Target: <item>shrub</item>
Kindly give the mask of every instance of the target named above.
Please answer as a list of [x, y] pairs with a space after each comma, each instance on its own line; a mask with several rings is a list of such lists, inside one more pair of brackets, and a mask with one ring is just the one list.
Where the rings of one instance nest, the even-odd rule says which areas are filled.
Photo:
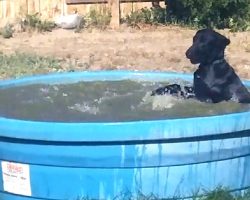
[[201, 200], [236, 200], [232, 194], [230, 192], [223, 188], [218, 188], [213, 191], [208, 192], [205, 197], [201, 198]]
[[87, 27], [91, 27], [93, 26], [101, 29], [105, 29], [110, 23], [111, 19], [111, 13], [108, 9], [104, 9], [101, 11], [100, 12], [94, 9], [91, 9], [87, 16]]
[[245, 30], [249, 29], [250, 15], [250, 0], [166, 0], [167, 6], [168, 16], [167, 18], [170, 22], [174, 20], [179, 22], [183, 22], [192, 24], [196, 24], [200, 26], [205, 26], [214, 28], [231, 28], [237, 30]]
[[163, 8], [152, 8], [150, 9], [146, 8], [142, 8], [142, 9], [132, 12], [131, 14], [126, 16], [126, 17], [123, 21], [129, 25], [130, 26], [134, 27], [138, 25], [139, 24], [164, 24], [165, 22], [166, 14], [166, 10]]
[[5, 38], [8, 39], [12, 37], [14, 32], [13, 27], [14, 26], [10, 24], [6, 24], [0, 31], [0, 33], [4, 39]]
[[165, 24], [166, 22], [166, 9], [164, 8], [156, 7], [154, 8], [155, 7], [151, 8], [151, 10], [153, 18], [153, 22], [159, 24]]
[[151, 12], [150, 10], [146, 8], [142, 8], [141, 10], [137, 10], [133, 12], [129, 15], [126, 16], [125, 21], [127, 24], [134, 27], [138, 25], [139, 24], [143, 23], [144, 24], [151, 24], [152, 22], [151, 16]]
[[39, 13], [35, 13], [37, 14], [28, 15], [30, 14], [26, 15], [25, 19], [21, 22], [22, 29], [25, 31], [30, 30], [35, 30], [39, 32], [52, 31], [55, 27], [55, 23], [50, 21], [45, 20], [41, 20], [39, 16]]

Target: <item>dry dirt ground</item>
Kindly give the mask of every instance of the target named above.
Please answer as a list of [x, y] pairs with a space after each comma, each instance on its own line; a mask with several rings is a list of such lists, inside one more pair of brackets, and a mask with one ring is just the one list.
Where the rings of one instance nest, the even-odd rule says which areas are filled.
[[[195, 66], [191, 65], [185, 56], [185, 51], [191, 44], [192, 38], [196, 31], [185, 28], [168, 26], [166, 27], [151, 27], [140, 29], [140, 30], [127, 27], [122, 27], [118, 30], [102, 30], [90, 29], [84, 30], [80, 33], [76, 33], [72, 30], [67, 30], [57, 29], [48, 33], [15, 33], [14, 37], [10, 39], [0, 39], [0, 51], [7, 54], [18, 51], [19, 52], [35, 53], [44, 56], [50, 56], [62, 59], [68, 63], [65, 67], [70, 67], [79, 70], [121, 69], [138, 70], [157, 70], [168, 71], [191, 72], [195, 71]], [[227, 59], [241, 77], [250, 79], [250, 32], [232, 33], [224, 29], [221, 33], [230, 38], [231, 43], [226, 50], [226, 55]]]

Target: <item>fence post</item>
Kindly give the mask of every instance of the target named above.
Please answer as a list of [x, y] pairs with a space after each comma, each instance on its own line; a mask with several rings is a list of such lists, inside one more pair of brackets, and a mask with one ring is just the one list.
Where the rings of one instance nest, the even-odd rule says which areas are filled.
[[110, 27], [114, 29], [115, 29], [119, 28], [120, 24], [120, 0], [108, 0], [110, 9], [111, 11], [111, 16]]

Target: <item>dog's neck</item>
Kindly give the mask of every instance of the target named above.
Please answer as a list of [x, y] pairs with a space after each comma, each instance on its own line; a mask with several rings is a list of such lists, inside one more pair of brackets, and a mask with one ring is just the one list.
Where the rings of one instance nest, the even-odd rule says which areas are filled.
[[214, 65], [219, 64], [226, 61], [225, 60], [224, 58], [220, 58], [222, 59], [218, 59], [212, 62], [211, 65]]
[[213, 65], [222, 64], [220, 63], [226, 62], [225, 58], [224, 57], [222, 58], [217, 59], [210, 63], [200, 63], [199, 67], [203, 67], [201, 68]]
[[204, 66], [209, 66], [220, 63], [223, 61], [225, 61], [225, 55], [224, 51], [225, 50], [221, 51], [218, 53], [214, 55], [213, 54], [212, 52], [211, 55], [207, 55], [207, 59], [204, 59], [202, 63], [200, 63], [201, 68], [202, 66], [206, 67]]

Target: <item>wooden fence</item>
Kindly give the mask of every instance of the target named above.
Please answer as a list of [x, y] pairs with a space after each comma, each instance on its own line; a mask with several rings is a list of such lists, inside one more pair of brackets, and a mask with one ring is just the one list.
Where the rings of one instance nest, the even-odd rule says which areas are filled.
[[62, 14], [66, 14], [67, 12], [67, 6], [65, 0], [0, 0], [0, 18], [4, 19], [5, 18], [15, 18], [23, 16], [27, 14], [33, 14], [38, 12], [42, 14], [43, 17], [47, 18], [51, 18], [57, 14], [59, 13]]
[[[84, 14], [88, 13], [92, 9], [99, 9], [108, 8], [112, 10], [113, 5], [113, 10], [118, 8], [119, 7], [119, 17], [125, 16], [133, 11], [140, 9], [144, 7], [152, 7], [152, 1], [159, 1], [157, 0], [0, 0], [0, 22], [3, 21], [20, 18], [28, 14], [40, 13], [42, 18], [47, 19], [52, 19], [59, 15], [64, 15], [68, 14], [73, 13], [77, 10], [80, 14]], [[113, 14], [116, 15], [118, 11], [116, 10], [116, 13]], [[119, 6], [117, 7], [117, 1]]]

